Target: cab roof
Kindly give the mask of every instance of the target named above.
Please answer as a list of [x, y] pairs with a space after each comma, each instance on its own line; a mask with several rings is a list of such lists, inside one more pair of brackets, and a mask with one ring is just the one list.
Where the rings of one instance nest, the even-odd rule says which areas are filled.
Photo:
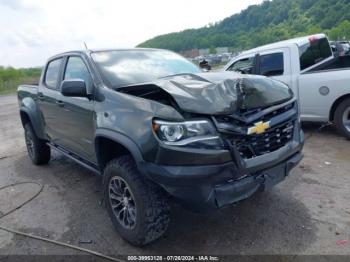
[[248, 54], [254, 52], [258, 52], [273, 49], [292, 46], [298, 45], [296, 46], [301, 46], [313, 40], [317, 39], [326, 38], [326, 35], [324, 34], [314, 34], [316, 35], [312, 35], [301, 37], [295, 38], [269, 44], [252, 49], [245, 51], [242, 52], [241, 55]]
[[[50, 61], [51, 59], [59, 57], [74, 54], [88, 54], [96, 52], [116, 51], [164, 51], [165, 49], [146, 48], [120, 48], [118, 49], [96, 49], [78, 50], [67, 51], [65, 52], [59, 53], [49, 58]], [[167, 50], [165, 51], [169, 51], [169, 52], [171, 51]]]

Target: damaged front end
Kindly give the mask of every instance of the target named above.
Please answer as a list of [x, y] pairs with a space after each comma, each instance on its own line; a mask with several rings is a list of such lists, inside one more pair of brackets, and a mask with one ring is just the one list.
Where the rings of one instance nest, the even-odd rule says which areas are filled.
[[200, 211], [209, 210], [214, 207], [222, 207], [247, 198], [254, 193], [279, 183], [302, 158], [301, 151], [304, 139], [299, 122], [298, 104], [291, 90], [284, 84], [264, 77], [248, 76], [229, 73], [208, 73], [204, 74], [185, 74], [166, 77], [149, 84], [135, 85], [121, 88], [119, 91], [173, 106], [180, 113], [184, 116], [184, 121], [174, 121], [158, 118], [153, 119], [153, 131], [160, 143], [153, 163], [148, 162], [145, 166], [147, 173], [151, 179], [161, 185], [170, 193], [192, 209]]

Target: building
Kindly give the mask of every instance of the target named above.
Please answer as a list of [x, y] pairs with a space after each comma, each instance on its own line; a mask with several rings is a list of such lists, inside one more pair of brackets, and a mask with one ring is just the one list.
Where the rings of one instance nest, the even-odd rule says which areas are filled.
[[199, 56], [200, 54], [199, 50], [197, 49], [193, 49], [189, 50], [181, 51], [179, 53], [183, 56], [187, 58], [194, 58]]

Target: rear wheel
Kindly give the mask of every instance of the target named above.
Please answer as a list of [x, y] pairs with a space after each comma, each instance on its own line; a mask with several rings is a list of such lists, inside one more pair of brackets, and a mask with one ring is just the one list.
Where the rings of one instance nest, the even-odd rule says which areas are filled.
[[50, 148], [46, 143], [45, 141], [38, 138], [35, 133], [30, 123], [26, 123], [24, 127], [25, 135], [25, 141], [29, 157], [35, 165], [40, 165], [47, 164], [49, 161], [51, 157], [51, 153]]
[[335, 124], [337, 129], [340, 134], [344, 136], [348, 139], [350, 139], [350, 97], [339, 104], [335, 112], [334, 119]]
[[131, 156], [123, 156], [109, 162], [104, 171], [104, 196], [107, 209], [113, 224], [116, 230], [125, 240], [134, 245], [141, 246], [153, 241], [161, 237], [168, 227], [169, 221], [169, 207], [166, 195], [161, 188], [145, 178], [139, 173]]

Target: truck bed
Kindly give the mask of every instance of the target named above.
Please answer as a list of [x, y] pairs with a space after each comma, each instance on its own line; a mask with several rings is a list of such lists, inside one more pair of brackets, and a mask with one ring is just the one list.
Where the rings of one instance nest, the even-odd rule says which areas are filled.
[[34, 100], [37, 96], [38, 90], [38, 85], [19, 85], [17, 89], [18, 98], [21, 102], [23, 98], [28, 97], [32, 97]]
[[338, 70], [346, 69], [350, 69], [350, 56], [343, 56], [341, 57], [336, 57], [329, 61], [328, 61], [313, 69], [312, 71], [331, 70], [335, 70], [340, 69]]

